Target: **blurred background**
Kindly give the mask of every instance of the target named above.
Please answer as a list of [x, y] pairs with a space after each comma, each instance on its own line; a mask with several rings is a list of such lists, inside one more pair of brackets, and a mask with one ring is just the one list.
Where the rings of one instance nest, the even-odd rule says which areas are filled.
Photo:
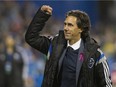
[[65, 18], [65, 13], [70, 10], [77, 9], [84, 11], [90, 16], [91, 22], [91, 36], [95, 38], [97, 40], [106, 56], [107, 57], [110, 68], [111, 76], [113, 84], [113, 87], [116, 87], [116, 2], [115, 0], [105, 1], [99, 1], [101, 0], [95, 1], [89, 1], [85, 0], [85, 1], [76, 0], [72, 1], [68, 0], [59, 1], [57, 0], [29, 1], [20, 1], [16, 0], [10, 1], [4, 0], [0, 0], [0, 87], [11, 87], [3, 84], [17, 84], [21, 85], [15, 87], [23, 87], [22, 85], [24, 84], [24, 87], [37, 87], [41, 87], [41, 83], [43, 78], [44, 67], [45, 67], [46, 56], [42, 54], [36, 50], [32, 48], [26, 43], [24, 39], [25, 33], [28, 27], [28, 26], [39, 7], [44, 4], [50, 5], [53, 9], [53, 14], [51, 18], [48, 21], [42, 33], [43, 34], [48, 36], [49, 35], [53, 35], [53, 36], [57, 34], [59, 30], [63, 29], [63, 22]]

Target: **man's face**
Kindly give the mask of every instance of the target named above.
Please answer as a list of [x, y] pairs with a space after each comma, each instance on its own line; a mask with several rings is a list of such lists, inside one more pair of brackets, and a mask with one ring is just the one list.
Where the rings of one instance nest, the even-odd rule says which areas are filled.
[[75, 40], [73, 41], [77, 40], [76, 41], [80, 39], [80, 37], [82, 30], [79, 28], [78, 27], [76, 23], [77, 23], [77, 18], [73, 16], [69, 16], [65, 19], [64, 24], [64, 31], [65, 39], [70, 40]]

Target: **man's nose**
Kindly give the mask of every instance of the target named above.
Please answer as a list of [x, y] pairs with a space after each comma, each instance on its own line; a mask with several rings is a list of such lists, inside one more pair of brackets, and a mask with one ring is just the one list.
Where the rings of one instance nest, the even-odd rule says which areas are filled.
[[64, 27], [64, 30], [68, 30], [68, 26], [66, 24]]

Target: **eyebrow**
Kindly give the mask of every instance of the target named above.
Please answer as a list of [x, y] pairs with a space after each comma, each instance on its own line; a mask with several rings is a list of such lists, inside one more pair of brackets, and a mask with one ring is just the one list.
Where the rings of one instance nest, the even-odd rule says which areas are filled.
[[65, 26], [67, 24], [68, 25], [72, 25], [73, 27], [73, 24], [72, 23], [68, 23], [64, 22]]

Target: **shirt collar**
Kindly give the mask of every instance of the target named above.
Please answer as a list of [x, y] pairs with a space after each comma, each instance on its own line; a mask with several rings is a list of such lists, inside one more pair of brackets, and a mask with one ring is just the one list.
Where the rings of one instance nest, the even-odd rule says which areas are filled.
[[73, 48], [75, 50], [79, 49], [80, 47], [81, 41], [81, 37], [77, 42], [72, 45], [69, 44], [69, 40], [68, 43], [67, 47], [68, 46], [69, 46]]

